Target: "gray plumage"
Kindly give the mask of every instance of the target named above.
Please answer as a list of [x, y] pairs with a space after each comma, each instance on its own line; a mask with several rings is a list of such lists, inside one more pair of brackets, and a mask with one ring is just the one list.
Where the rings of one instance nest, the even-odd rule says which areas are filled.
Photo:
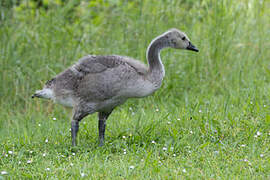
[[47, 82], [42, 90], [38, 90], [32, 97], [36, 97], [50, 99], [57, 103], [73, 108], [73, 115], [71, 125], [72, 144], [76, 146], [76, 138], [79, 127], [79, 123], [85, 116], [99, 111], [99, 136], [100, 146], [104, 145], [104, 137], [106, 122], [108, 117], [115, 107], [123, 103], [129, 98], [136, 98], [148, 96], [158, 89], [160, 88], [165, 73], [163, 65], [160, 58], [160, 50], [166, 47], [170, 47], [178, 49], [187, 49], [195, 51], [198, 51], [191, 43], [186, 35], [182, 32], [176, 29], [171, 29], [153, 40], [150, 44], [147, 50], [147, 56], [149, 67], [138, 61], [128, 57], [114, 55], [108, 56], [101, 56], [89, 55], [82, 58], [75, 64]]

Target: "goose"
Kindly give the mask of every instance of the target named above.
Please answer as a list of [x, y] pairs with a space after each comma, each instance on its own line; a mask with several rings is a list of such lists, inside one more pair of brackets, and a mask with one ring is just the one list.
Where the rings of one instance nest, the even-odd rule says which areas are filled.
[[169, 47], [177, 49], [184, 49], [197, 52], [199, 51], [190, 41], [185, 33], [175, 28], [169, 30], [152, 40], [147, 49], [146, 55], [148, 62], [148, 66], [135, 59], [128, 57], [116, 55], [110, 55], [106, 56], [100, 55], [90, 55], [83, 57], [76, 63], [53, 78], [45, 83], [44, 88], [35, 92], [32, 96], [33, 97], [48, 99], [52, 100], [56, 103], [72, 108], [73, 110], [71, 122], [71, 129], [72, 145], [74, 146], [78, 145], [76, 139], [79, 128], [79, 124], [82, 119], [88, 115], [98, 112], [98, 118], [99, 146], [104, 146], [106, 121], [116, 106], [123, 104], [128, 98], [141, 98], [152, 94], [161, 87], [162, 81], [165, 75], [165, 71], [160, 56], [160, 51], [165, 48]]

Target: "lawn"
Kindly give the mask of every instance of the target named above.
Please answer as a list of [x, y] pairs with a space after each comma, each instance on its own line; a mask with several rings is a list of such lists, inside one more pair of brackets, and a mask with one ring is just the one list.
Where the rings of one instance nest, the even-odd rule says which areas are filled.
[[[0, 161], [0, 179], [180, 179], [270, 179], [270, 173], [270, 15], [270, 2], [266, 0], [257, 1], [245, 0], [234, 1], [230, 0], [219, 1], [209, 0], [197, 1], [193, 0], [157, 1], [148, 0], [120, 1], [81, 1], [48, 0], [39, 5], [32, 0], [9, 1], [5, 0], [0, 3]], [[131, 99], [114, 110], [107, 122], [106, 141], [103, 147], [98, 147], [98, 123], [96, 114], [87, 117], [81, 122], [77, 147], [72, 147], [70, 131], [71, 110], [43, 99], [31, 99], [31, 95], [47, 81], [74, 63], [80, 58], [88, 54], [105, 55], [116, 54], [133, 57], [147, 63], [145, 55], [147, 47], [151, 40], [172, 27], [177, 28], [185, 32], [200, 51], [199, 53], [172, 49], [166, 49], [161, 52], [161, 58], [165, 67], [166, 75], [160, 89], [151, 96], [141, 99]]]

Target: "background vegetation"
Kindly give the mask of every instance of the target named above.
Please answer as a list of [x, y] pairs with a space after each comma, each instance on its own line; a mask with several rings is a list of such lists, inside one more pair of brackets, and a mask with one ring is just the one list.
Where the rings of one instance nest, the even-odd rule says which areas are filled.
[[[221, 1], [209, 0], [164, 0], [160, 1], [144, 0], [103, 0], [80, 1], [50, 0], [3, 0], [0, 4], [0, 141], [0, 179], [44, 179], [75, 179], [79, 178], [108, 179], [234, 179], [269, 179], [270, 169], [269, 146], [270, 126], [270, 61], [270, 2], [266, 0], [225, 0]], [[103, 148], [98, 147], [97, 120], [95, 115], [87, 117], [81, 124], [78, 148], [71, 148], [70, 127], [70, 110], [47, 101], [30, 99], [31, 94], [42, 87], [43, 83], [74, 63], [81, 57], [88, 54], [119, 54], [133, 57], [146, 63], [145, 52], [148, 45], [153, 38], [172, 27], [178, 28], [187, 33], [193, 43], [201, 50], [197, 53], [169, 49], [162, 51], [161, 55], [166, 68], [166, 75], [161, 89], [152, 96], [142, 99], [133, 99], [115, 110], [108, 120], [106, 135], [106, 144]]]

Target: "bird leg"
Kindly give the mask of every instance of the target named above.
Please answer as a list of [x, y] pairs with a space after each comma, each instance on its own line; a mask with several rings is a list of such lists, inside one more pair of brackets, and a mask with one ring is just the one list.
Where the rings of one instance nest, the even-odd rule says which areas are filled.
[[98, 113], [99, 121], [98, 125], [99, 131], [99, 146], [103, 146], [104, 144], [105, 139], [104, 138], [105, 134], [106, 122], [107, 119], [111, 113], [112, 112], [107, 113], [101, 112]]
[[75, 120], [72, 120], [71, 123], [71, 129], [72, 143], [73, 146], [76, 146], [77, 142], [76, 140], [78, 131], [79, 129], [79, 121]]
[[73, 109], [73, 117], [71, 123], [71, 128], [72, 144], [74, 146], [76, 146], [77, 142], [77, 134], [79, 130], [79, 124], [80, 120], [81, 120], [90, 113], [86, 113], [86, 111], [83, 111], [83, 109], [79, 107], [77, 107]]

